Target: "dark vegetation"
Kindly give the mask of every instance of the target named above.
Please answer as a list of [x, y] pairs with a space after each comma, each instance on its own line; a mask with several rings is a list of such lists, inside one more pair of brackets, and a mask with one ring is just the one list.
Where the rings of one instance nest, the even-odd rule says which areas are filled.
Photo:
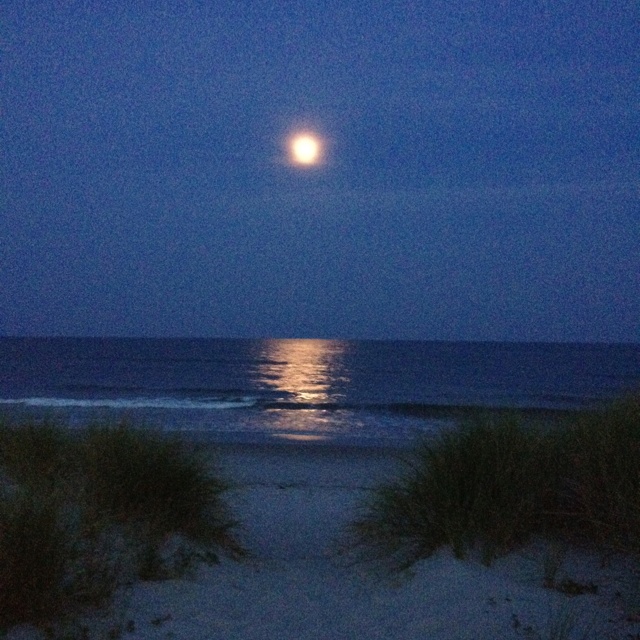
[[422, 441], [404, 462], [403, 469], [396, 480], [375, 489], [349, 530], [347, 545], [358, 559], [376, 559], [396, 569], [405, 568], [444, 546], [450, 546], [459, 558], [478, 548], [487, 563], [538, 535], [640, 556], [640, 394], [619, 401], [601, 410], [581, 413], [552, 427], [521, 422], [516, 414], [499, 416], [479, 415], [431, 440]]
[[[159, 579], [181, 574], [198, 560], [214, 562], [221, 551], [236, 557], [244, 553], [231, 534], [233, 523], [222, 495], [228, 486], [210, 471], [212, 465], [178, 442], [123, 425], [94, 427], [74, 432], [54, 423], [31, 423], [14, 425], [0, 424], [0, 630], [22, 622], [42, 623], [76, 613], [85, 606], [106, 604], [119, 586], [136, 579]], [[179, 541], [171, 559], [163, 552], [171, 538]]]

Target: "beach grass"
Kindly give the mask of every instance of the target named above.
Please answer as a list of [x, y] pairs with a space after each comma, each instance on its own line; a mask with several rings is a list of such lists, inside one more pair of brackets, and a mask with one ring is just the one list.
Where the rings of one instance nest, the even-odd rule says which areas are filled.
[[0, 502], [0, 627], [26, 621], [38, 622], [60, 608], [64, 598], [67, 565], [73, 543], [61, 523], [59, 504], [44, 493], [29, 490], [4, 497]]
[[552, 428], [525, 424], [515, 416], [480, 415], [442, 433], [433, 439], [419, 442], [395, 479], [375, 488], [346, 533], [346, 547], [359, 559], [382, 561], [395, 569], [402, 569], [448, 545], [459, 558], [478, 548], [485, 563], [525, 543], [535, 534], [640, 555], [640, 415], [638, 395], [621, 400], [602, 410], [580, 413], [572, 420]]
[[199, 542], [214, 544], [224, 542], [233, 523], [221, 496], [228, 488], [226, 483], [210, 473], [210, 463], [206, 463], [177, 439], [159, 439], [151, 437], [146, 432], [121, 425], [114, 428], [91, 428], [83, 443], [83, 460], [88, 499], [96, 512], [117, 523], [132, 523], [144, 521], [158, 537], [173, 533], [183, 534]]
[[49, 420], [39, 422], [30, 422], [18, 424], [0, 423], [0, 466], [15, 482], [33, 487], [60, 482], [61, 478], [67, 478], [74, 473], [77, 467], [77, 453], [71, 433], [61, 425]]
[[515, 416], [498, 417], [479, 416], [458, 426], [445, 431], [433, 440], [422, 440], [404, 461], [403, 470], [395, 480], [375, 489], [359, 517], [350, 528], [350, 536], [356, 548], [403, 569], [443, 546], [450, 546], [458, 557], [464, 557], [470, 549], [479, 546], [485, 563], [523, 542], [534, 532], [544, 529], [546, 523], [544, 514], [553, 508], [558, 480], [559, 461], [541, 431], [522, 426]]
[[564, 497], [565, 523], [567, 530], [579, 540], [585, 536], [599, 545], [611, 549], [640, 555], [640, 393], [620, 399], [604, 409], [582, 414], [566, 429], [563, 446], [563, 457], [567, 460], [566, 477], [566, 493]]
[[[211, 461], [201, 458], [177, 440], [170, 440], [124, 424], [95, 426], [74, 432], [52, 422], [0, 426], [0, 629], [23, 622], [40, 622], [74, 613], [80, 606], [104, 604], [121, 584], [132, 579], [169, 577], [199, 558], [214, 562], [221, 551], [238, 558], [244, 552], [231, 533], [235, 524], [223, 498], [228, 485], [211, 471]], [[181, 539], [181, 564], [165, 561], [162, 548], [172, 536]]]

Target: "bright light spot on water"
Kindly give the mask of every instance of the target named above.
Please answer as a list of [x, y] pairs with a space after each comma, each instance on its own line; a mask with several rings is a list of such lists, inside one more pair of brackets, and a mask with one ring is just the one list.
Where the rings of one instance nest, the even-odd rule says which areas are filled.
[[[341, 364], [346, 345], [340, 341], [322, 340], [265, 340], [258, 370], [257, 384], [277, 391], [277, 396], [286, 399], [292, 405], [302, 405], [299, 409], [278, 412], [277, 403], [267, 413], [274, 437], [292, 440], [326, 439], [338, 420], [338, 414], [324, 409], [322, 405], [333, 405], [342, 399], [341, 393], [344, 385], [348, 383], [349, 374]], [[328, 431], [327, 436], [315, 435], [324, 430]]]
[[304, 442], [319, 441], [326, 440], [327, 436], [304, 434], [282, 433], [274, 433], [273, 436], [279, 438], [288, 440]]

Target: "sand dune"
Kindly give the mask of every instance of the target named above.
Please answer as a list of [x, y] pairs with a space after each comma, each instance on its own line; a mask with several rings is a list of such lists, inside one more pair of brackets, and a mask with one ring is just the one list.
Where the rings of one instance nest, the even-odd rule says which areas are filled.
[[[397, 470], [395, 451], [285, 445], [270, 447], [233, 446], [222, 449], [221, 464], [235, 484], [227, 497], [244, 526], [238, 533], [253, 556], [239, 563], [225, 558], [219, 565], [198, 567], [193, 575], [177, 581], [139, 583], [119, 594], [111, 612], [89, 616], [78, 625], [86, 625], [91, 637], [106, 637], [118, 627], [124, 639], [243, 639], [286, 640], [319, 639], [405, 640], [561, 638], [636, 638], [640, 632], [640, 621], [628, 621], [628, 598], [640, 599], [640, 586], [632, 587], [633, 568], [626, 558], [611, 558], [604, 568], [599, 557], [570, 549], [558, 574], [579, 583], [597, 585], [597, 592], [573, 597], [542, 587], [546, 545], [543, 540], [496, 562], [489, 569], [474, 559], [460, 561], [444, 549], [403, 574], [385, 577], [368, 566], [350, 566], [336, 550], [336, 539], [372, 486]], [[8, 639], [35, 638], [40, 634], [24, 626], [11, 631]], [[572, 629], [565, 635], [553, 635], [565, 625]]]

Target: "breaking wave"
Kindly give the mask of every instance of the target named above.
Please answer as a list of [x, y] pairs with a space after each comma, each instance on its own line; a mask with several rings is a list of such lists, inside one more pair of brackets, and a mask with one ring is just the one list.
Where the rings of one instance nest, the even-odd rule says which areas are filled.
[[155, 398], [140, 397], [136, 398], [119, 398], [115, 399], [103, 398], [84, 399], [74, 398], [42, 397], [30, 397], [14, 399], [0, 399], [0, 404], [13, 405], [19, 405], [27, 407], [52, 408], [112, 409], [119, 410], [146, 409], [201, 410], [220, 410], [253, 407], [257, 399], [252, 397], [198, 399], [183, 399], [163, 397]]

